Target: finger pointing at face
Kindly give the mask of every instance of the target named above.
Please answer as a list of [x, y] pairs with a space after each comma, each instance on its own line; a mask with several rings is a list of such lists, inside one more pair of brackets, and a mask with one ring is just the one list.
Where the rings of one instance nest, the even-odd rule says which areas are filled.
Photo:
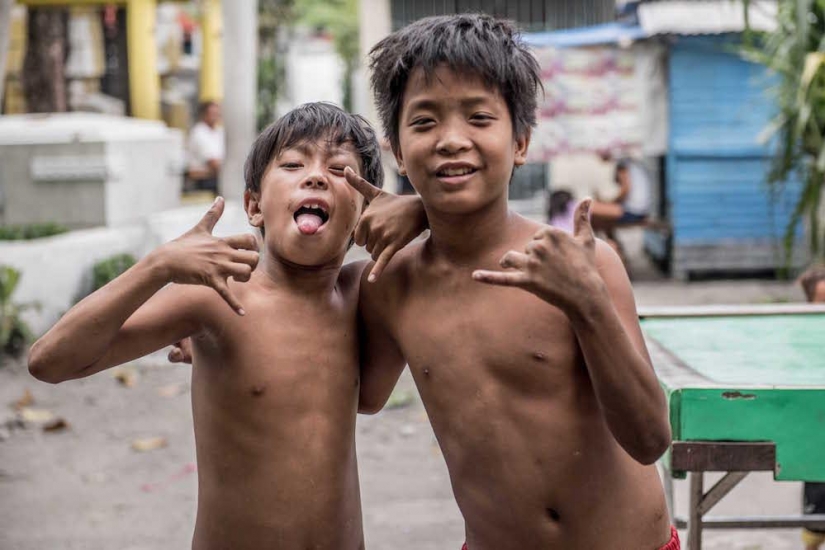
[[350, 186], [356, 189], [367, 201], [371, 201], [380, 195], [382, 191], [374, 186], [366, 180], [355, 173], [350, 167], [346, 167], [344, 171], [345, 177]]

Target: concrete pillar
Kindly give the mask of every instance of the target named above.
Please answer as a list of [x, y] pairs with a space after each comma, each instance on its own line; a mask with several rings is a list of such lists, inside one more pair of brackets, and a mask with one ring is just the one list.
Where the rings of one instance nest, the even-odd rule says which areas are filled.
[[155, 0], [129, 0], [127, 7], [127, 44], [131, 115], [138, 118], [159, 120], [161, 116], [160, 103], [160, 82], [157, 66], [157, 47], [155, 35], [156, 14], [157, 6]]
[[204, 0], [202, 6], [201, 30], [202, 34], [202, 53], [199, 80], [199, 101], [221, 101], [223, 96], [222, 34], [221, 0]]
[[[390, 0], [359, 0], [359, 28], [360, 56], [361, 62], [354, 75], [353, 106], [355, 111], [366, 117], [374, 127], [378, 136], [383, 136], [383, 131], [373, 99], [372, 91], [369, 85], [370, 73], [367, 64], [367, 56], [371, 48], [379, 41], [392, 32], [392, 24]], [[391, 152], [387, 150], [382, 158], [385, 175], [384, 189], [394, 193], [399, 191], [396, 174], [397, 165]]]
[[257, 33], [257, 2], [244, 0], [239, 2], [222, 2], [223, 26], [223, 57], [228, 60], [223, 69], [224, 96], [222, 108], [226, 140], [226, 157], [222, 167], [220, 180], [221, 192], [228, 200], [241, 200], [244, 188], [243, 171], [243, 164], [256, 135]]

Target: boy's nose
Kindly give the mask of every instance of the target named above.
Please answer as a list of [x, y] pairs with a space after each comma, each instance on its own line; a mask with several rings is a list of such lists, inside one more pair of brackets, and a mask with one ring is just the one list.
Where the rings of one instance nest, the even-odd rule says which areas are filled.
[[323, 175], [319, 174], [311, 174], [303, 181], [302, 186], [307, 188], [328, 189], [328, 183], [326, 179]]
[[441, 136], [436, 145], [436, 149], [439, 154], [451, 156], [467, 150], [472, 146], [469, 140], [458, 132], [448, 130]]

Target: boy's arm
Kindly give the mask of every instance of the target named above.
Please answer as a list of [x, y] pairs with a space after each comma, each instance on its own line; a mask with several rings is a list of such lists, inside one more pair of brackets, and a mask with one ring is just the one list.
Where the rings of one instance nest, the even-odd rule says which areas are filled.
[[422, 200], [417, 195], [405, 196], [395, 195], [377, 188], [356, 174], [351, 168], [346, 168], [345, 175], [348, 183], [364, 197], [369, 205], [362, 215], [354, 232], [355, 243], [365, 247], [375, 262], [369, 274], [368, 282], [374, 282], [380, 275], [393, 256], [429, 227]]
[[386, 321], [382, 304], [387, 305], [381, 294], [381, 287], [368, 282], [368, 270], [364, 269], [361, 278], [359, 297], [360, 372], [359, 413], [375, 414], [383, 408], [390, 396], [406, 364], [405, 360], [389, 329]]
[[479, 270], [473, 273], [473, 278], [484, 283], [519, 287], [531, 292], [565, 312], [569, 318], [583, 353], [593, 388], [610, 430], [617, 441], [634, 459], [647, 465], [656, 461], [670, 444], [671, 435], [666, 400], [653, 370], [638, 321], [631, 286], [621, 261], [609, 246], [595, 240], [588, 218], [591, 200], [584, 200], [576, 211], [576, 230], [572, 237], [554, 228], [541, 229], [526, 247], [526, 253], [511, 251], [502, 258], [501, 266], [513, 270], [501, 272]]
[[230, 276], [239, 281], [247, 281], [257, 260], [256, 243], [252, 234], [219, 239], [211, 236], [211, 231], [223, 211], [223, 200], [217, 200], [198, 225], [185, 235], [155, 250], [118, 278], [78, 303], [32, 346], [29, 355], [29, 370], [36, 378], [53, 383], [86, 376], [146, 354], [194, 333], [201, 324], [194, 307], [203, 300], [203, 290], [191, 287], [173, 287], [157, 292], [170, 282], [211, 286], [241, 315], [244, 311], [227, 287], [226, 278]]

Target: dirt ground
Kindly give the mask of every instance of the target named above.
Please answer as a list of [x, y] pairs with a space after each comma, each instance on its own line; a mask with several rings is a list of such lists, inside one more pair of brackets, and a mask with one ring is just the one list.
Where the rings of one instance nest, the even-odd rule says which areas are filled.
[[[134, 383], [129, 388], [110, 372], [52, 387], [30, 378], [22, 362], [0, 367], [0, 550], [163, 550], [188, 548], [194, 523], [196, 492], [194, 444], [189, 396], [189, 367], [168, 364], [160, 353], [127, 366], [121, 377]], [[405, 373], [392, 400], [397, 406], [377, 415], [359, 417], [357, 439], [367, 548], [382, 550], [458, 550], [463, 540], [463, 525], [453, 498], [445, 466], [410, 377]], [[692, 283], [678, 283], [645, 276], [635, 284], [638, 305], [783, 302], [801, 300], [801, 294], [792, 284], [752, 280]], [[752, 475], [714, 510], [721, 514], [790, 514], [799, 512], [801, 489], [798, 483], [775, 483], [769, 475]], [[789, 550], [802, 548], [797, 530], [741, 531], [705, 532], [705, 550]], [[30, 408], [49, 411], [69, 424], [65, 429], [46, 433], [34, 422], [19, 423], [11, 406], [28, 390], [33, 398]], [[139, 452], [131, 448], [135, 439], [165, 437], [165, 447]], [[676, 512], [686, 512], [687, 493], [684, 481], [676, 484]]]

